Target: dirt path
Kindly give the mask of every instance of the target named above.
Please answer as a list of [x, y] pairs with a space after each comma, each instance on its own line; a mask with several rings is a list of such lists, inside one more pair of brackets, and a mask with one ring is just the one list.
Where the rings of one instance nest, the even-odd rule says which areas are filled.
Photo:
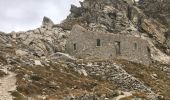
[[11, 95], [9, 92], [10, 91], [12, 91], [16, 89], [16, 76], [15, 78], [16, 75], [14, 73], [10, 72], [5, 69], [5, 70], [3, 71], [8, 73], [8, 75], [2, 78], [0, 78], [0, 100], [12, 100], [12, 96]]

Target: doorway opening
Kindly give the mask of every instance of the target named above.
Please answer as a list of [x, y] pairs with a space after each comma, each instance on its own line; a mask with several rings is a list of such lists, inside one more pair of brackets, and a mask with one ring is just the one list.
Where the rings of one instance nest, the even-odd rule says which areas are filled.
[[115, 47], [116, 55], [119, 56], [121, 55], [120, 46], [120, 42], [119, 41], [115, 41]]

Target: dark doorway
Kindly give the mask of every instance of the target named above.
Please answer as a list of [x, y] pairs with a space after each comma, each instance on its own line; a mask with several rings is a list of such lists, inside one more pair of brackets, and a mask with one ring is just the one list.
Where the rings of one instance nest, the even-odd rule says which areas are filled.
[[117, 56], [121, 55], [120, 47], [120, 43], [121, 42], [117, 41], [115, 43], [115, 48], [116, 54]]
[[101, 46], [101, 40], [99, 39], [97, 39], [97, 46]]

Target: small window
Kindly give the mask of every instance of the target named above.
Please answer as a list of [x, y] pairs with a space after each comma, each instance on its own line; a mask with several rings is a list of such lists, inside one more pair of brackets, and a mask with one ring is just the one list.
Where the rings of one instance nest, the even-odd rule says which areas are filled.
[[74, 45], [74, 50], [78, 49], [77, 48], [76, 44], [72, 44]]
[[148, 57], [151, 58], [151, 51], [149, 47], [147, 47]]
[[101, 46], [101, 40], [99, 39], [97, 39], [97, 46]]
[[134, 43], [134, 50], [137, 50], [137, 43]]

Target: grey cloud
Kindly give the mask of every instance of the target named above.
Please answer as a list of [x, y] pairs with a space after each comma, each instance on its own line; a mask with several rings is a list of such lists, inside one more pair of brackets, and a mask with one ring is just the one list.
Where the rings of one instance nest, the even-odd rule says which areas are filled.
[[70, 5], [72, 4], [79, 5], [79, 0], [0, 0], [0, 31], [10, 32], [11, 31], [20, 31], [32, 29], [37, 27], [41, 25], [42, 18], [45, 16], [47, 16], [52, 19], [55, 23], [58, 23], [66, 17], [69, 13]]

